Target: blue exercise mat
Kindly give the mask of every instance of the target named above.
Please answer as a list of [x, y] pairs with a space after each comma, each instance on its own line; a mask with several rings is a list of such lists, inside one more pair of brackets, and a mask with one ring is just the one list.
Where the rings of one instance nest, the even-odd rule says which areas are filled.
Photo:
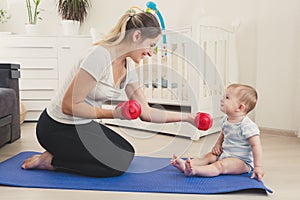
[[21, 169], [21, 163], [27, 158], [37, 152], [23, 152], [1, 163], [0, 164], [0, 185], [36, 188], [50, 188], [63, 189], [86, 190], [118, 191], [139, 192], [181, 193], [202, 194], [210, 194], [225, 193], [251, 189], [256, 189], [272, 193], [262, 182], [249, 178], [250, 174], [234, 175], [223, 175], [215, 177], [186, 177], [174, 167], [169, 165], [170, 158], [136, 157], [127, 172], [121, 176], [109, 178], [99, 178], [87, 177], [73, 174], [43, 170], [25, 170]]

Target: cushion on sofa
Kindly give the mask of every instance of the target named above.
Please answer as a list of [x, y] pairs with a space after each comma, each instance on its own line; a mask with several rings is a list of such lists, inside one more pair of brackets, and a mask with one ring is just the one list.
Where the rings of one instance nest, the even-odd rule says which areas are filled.
[[0, 88], [0, 118], [4, 117], [8, 115], [11, 115], [14, 109], [16, 101], [16, 94], [14, 90], [9, 88]]

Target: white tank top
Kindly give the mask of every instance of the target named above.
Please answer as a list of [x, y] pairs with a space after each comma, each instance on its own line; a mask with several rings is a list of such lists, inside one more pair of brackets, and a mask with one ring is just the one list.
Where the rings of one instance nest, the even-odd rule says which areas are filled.
[[73, 78], [77, 72], [79, 68], [81, 68], [88, 72], [90, 75], [94, 77], [97, 82], [97, 84], [88, 95], [85, 99], [86, 102], [91, 105], [97, 107], [101, 107], [104, 101], [117, 99], [123, 93], [127, 84], [136, 83], [138, 82], [138, 79], [133, 62], [130, 58], [126, 58], [126, 64], [127, 68], [126, 77], [122, 84], [120, 88], [116, 87], [114, 81], [112, 67], [112, 63], [111, 58], [109, 53], [106, 49], [101, 46], [95, 46], [90, 49], [88, 54], [82, 59], [78, 63], [69, 74], [64, 83], [56, 95], [52, 100], [50, 104], [47, 108], [47, 112], [50, 117], [59, 122], [67, 124], [82, 124], [87, 123], [91, 121], [91, 119], [88, 119], [67, 115], [62, 112], [62, 100], [67, 89]]

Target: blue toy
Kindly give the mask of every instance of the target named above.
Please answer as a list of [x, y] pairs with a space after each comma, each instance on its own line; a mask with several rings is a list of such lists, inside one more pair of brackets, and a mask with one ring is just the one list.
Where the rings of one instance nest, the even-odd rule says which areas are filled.
[[[163, 18], [160, 12], [157, 8], [155, 3], [151, 1], [149, 1], [148, 3], [147, 1], [146, 8], [147, 6], [146, 12], [151, 12], [151, 10], [154, 11], [157, 16], [158, 16], [162, 30], [165, 30], [165, 26]], [[166, 44], [166, 35], [163, 35], [163, 43]]]

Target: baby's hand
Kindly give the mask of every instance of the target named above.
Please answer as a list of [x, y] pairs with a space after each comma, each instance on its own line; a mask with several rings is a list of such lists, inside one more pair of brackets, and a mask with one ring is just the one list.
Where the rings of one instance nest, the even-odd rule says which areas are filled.
[[215, 156], [220, 156], [222, 152], [222, 146], [220, 145], [215, 145], [212, 150], [212, 154], [217, 155]]
[[264, 177], [264, 172], [262, 167], [254, 167], [254, 168], [251, 178], [253, 178], [258, 177], [256, 178], [260, 181], [262, 181], [263, 175]]

